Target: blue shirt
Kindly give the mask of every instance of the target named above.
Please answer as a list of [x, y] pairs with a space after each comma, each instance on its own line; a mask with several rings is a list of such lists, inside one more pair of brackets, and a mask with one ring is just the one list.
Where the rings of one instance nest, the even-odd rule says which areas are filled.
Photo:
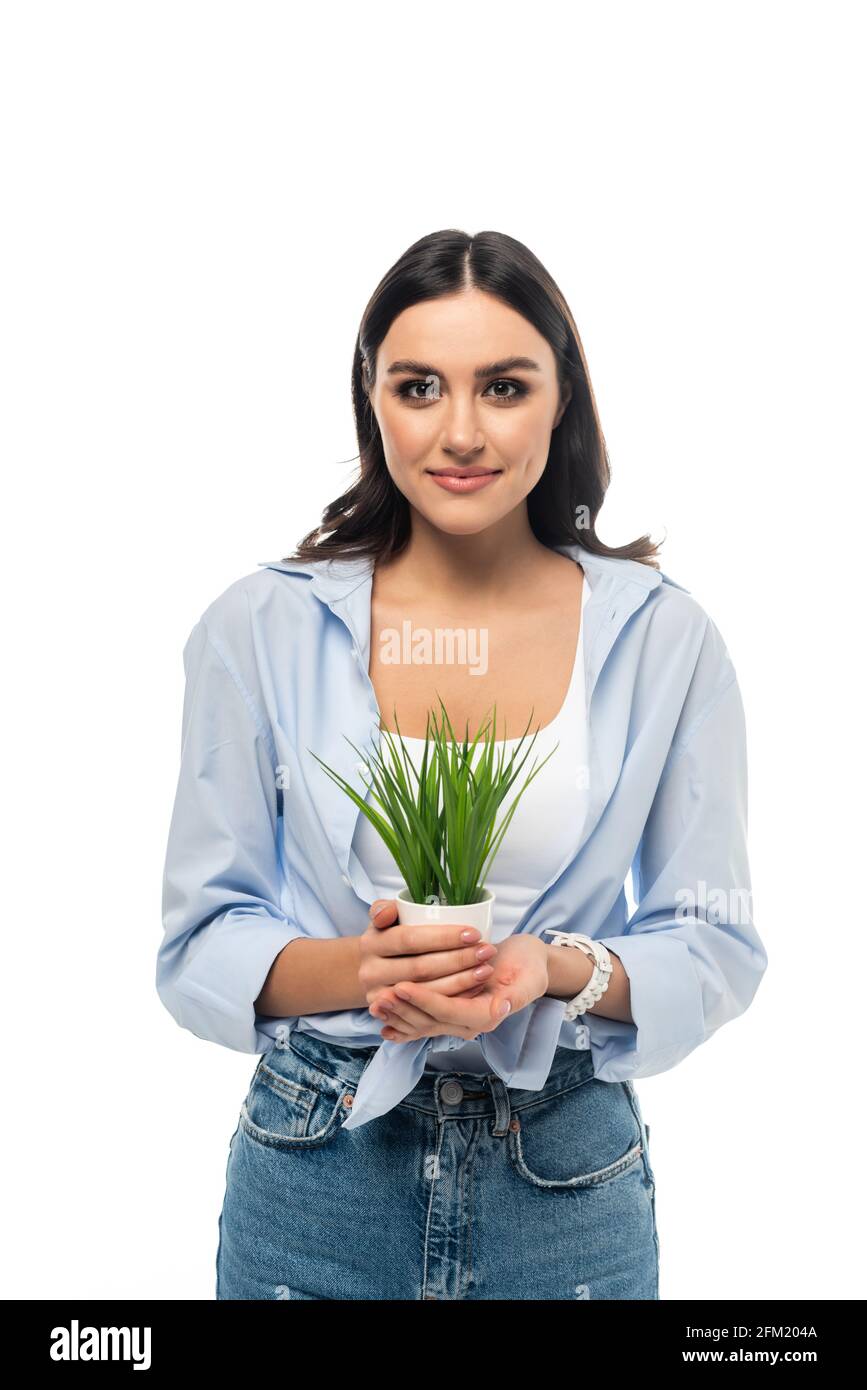
[[[373, 561], [264, 562], [218, 595], [195, 624], [184, 648], [185, 688], [179, 777], [169, 831], [163, 883], [163, 939], [158, 951], [155, 987], [176, 1022], [197, 1036], [241, 1052], [262, 1053], [295, 1028], [346, 1046], [377, 1047], [359, 1082], [347, 1129], [392, 1110], [420, 1080], [429, 1050], [463, 1046], [456, 1036], [389, 1042], [367, 1007], [278, 1019], [257, 1014], [253, 1006], [276, 956], [292, 940], [361, 934], [376, 892], [351, 846], [359, 810], [317, 763], [312, 751], [366, 795], [363, 766], [351, 743], [366, 753], [379, 737], [380, 713], [369, 671]], [[690, 593], [662, 572], [636, 561], [595, 556], [578, 544], [554, 547], [583, 566], [593, 589], [585, 608], [585, 695], [588, 726], [589, 805], [578, 845], [528, 907], [515, 930], [540, 934], [547, 928], [580, 931], [604, 942], [620, 959], [630, 981], [631, 1023], [588, 1012], [571, 1023], [563, 1019], [566, 1001], [544, 996], [477, 1038], [488, 1065], [507, 1085], [535, 1090], [544, 1086], [557, 1046], [589, 1047], [597, 1079], [627, 1081], [669, 1070], [750, 1005], [768, 961], [753, 921], [747, 843], [747, 775], [744, 713], [736, 673], [719, 630]], [[635, 909], [630, 911], [625, 890], [630, 869]]]

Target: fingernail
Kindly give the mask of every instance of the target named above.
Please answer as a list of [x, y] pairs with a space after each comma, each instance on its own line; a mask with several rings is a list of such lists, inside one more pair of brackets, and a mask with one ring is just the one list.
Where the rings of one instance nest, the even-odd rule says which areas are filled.
[[491, 972], [492, 968], [490, 965], [481, 965], [474, 970], [474, 975], [479, 978], [480, 978]]
[[462, 939], [466, 941], [475, 941], [479, 939], [479, 934], [477, 930], [473, 929], [469, 929], [461, 933]]
[[501, 1016], [505, 1016], [509, 1011], [511, 1007], [511, 1004], [509, 1000], [503, 1000], [498, 1007], [498, 1014]]

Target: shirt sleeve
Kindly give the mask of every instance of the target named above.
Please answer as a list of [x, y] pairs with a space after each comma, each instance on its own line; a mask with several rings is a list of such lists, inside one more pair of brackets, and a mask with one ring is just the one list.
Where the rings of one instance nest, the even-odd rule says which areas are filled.
[[754, 925], [747, 843], [747, 753], [744, 711], [736, 675], [717, 628], [709, 620], [702, 652], [633, 862], [634, 911], [621, 935], [600, 938], [620, 959], [630, 981], [632, 1024], [585, 1012], [596, 1077], [606, 1081], [624, 1081], [669, 1070], [726, 1023], [744, 1012], [753, 998], [767, 965], [767, 954]]
[[180, 768], [165, 857], [162, 905], [164, 935], [157, 956], [156, 985], [160, 999], [179, 1025], [201, 1038], [243, 1052], [262, 1052], [274, 1041], [257, 1026], [254, 1003], [277, 955], [288, 942], [304, 935], [283, 908], [284, 880], [278, 847], [278, 817], [283, 806], [272, 734], [255, 699], [210, 636], [204, 617], [194, 627], [184, 648], [185, 687]]

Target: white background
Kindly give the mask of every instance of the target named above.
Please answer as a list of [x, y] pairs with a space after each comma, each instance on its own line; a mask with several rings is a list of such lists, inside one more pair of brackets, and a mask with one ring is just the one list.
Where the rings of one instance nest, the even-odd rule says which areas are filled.
[[183, 644], [200, 613], [231, 581], [288, 552], [356, 475], [349, 365], [362, 310], [382, 274], [414, 239], [442, 227], [504, 230], [532, 247], [568, 297], [582, 336], [614, 470], [598, 533], [612, 546], [649, 532], [664, 543], [661, 567], [694, 594], [721, 629], [737, 668], [748, 718], [753, 906], [770, 964], [753, 1006], [672, 1071], [637, 1083], [654, 1153], [663, 1298], [864, 1298], [864, 919], [858, 888], [863, 867], [862, 650], [864, 410], [863, 7], [838, 3], [466, 4], [299, 7], [260, 3], [27, 3], [2, 8], [2, 298], [5, 888], [2, 987], [3, 1297], [211, 1298], [228, 1143], [256, 1060], [180, 1031], [155, 994], [162, 864], [180, 749]]

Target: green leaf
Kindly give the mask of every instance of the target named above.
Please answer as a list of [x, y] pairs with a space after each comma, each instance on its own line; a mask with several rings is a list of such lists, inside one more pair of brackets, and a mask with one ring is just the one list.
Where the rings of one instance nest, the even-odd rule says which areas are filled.
[[379, 812], [314, 752], [314, 758], [366, 816], [387, 847], [414, 901], [423, 902], [435, 893], [450, 904], [469, 904], [481, 900], [485, 876], [498, 852], [523, 793], [557, 748], [559, 741], [538, 767], [534, 764], [501, 820], [496, 819], [504, 800], [532, 750], [539, 730], [534, 734], [522, 758], [517, 761], [533, 716], [506, 764], [505, 740], [496, 745], [496, 704], [470, 741], [468, 723], [462, 742], [457, 739], [444, 702], [437, 691], [439, 716], [431, 709], [427, 715], [425, 740], [420, 766], [416, 767], [401, 734], [396, 708], [393, 712], [395, 731], [382, 728], [380, 742], [368, 757], [347, 740], [364, 761], [370, 776], [369, 793]]

